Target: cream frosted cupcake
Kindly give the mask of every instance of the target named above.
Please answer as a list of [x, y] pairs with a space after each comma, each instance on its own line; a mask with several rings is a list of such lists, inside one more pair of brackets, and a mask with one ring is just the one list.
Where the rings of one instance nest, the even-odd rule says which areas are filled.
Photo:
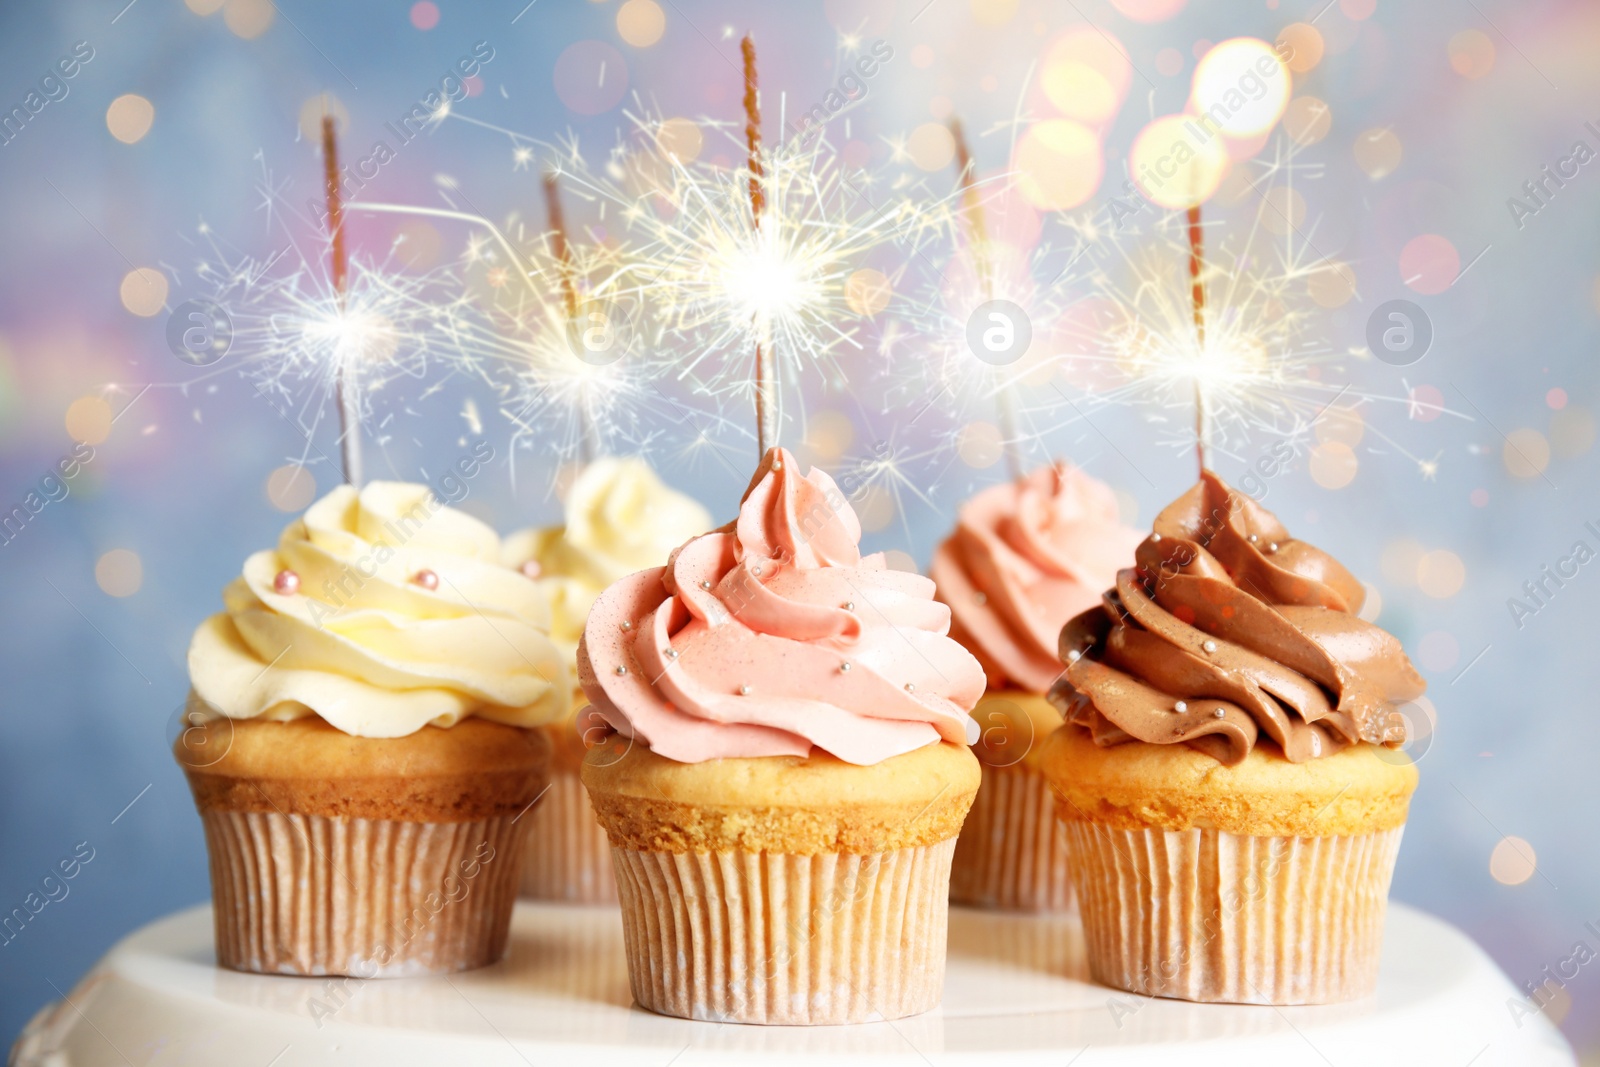
[[1351, 1000], [1375, 987], [1387, 893], [1417, 771], [1397, 746], [1406, 736], [1398, 705], [1421, 695], [1425, 687], [1394, 637], [1357, 617], [1364, 587], [1326, 553], [1292, 538], [1274, 516], [1205, 471], [1200, 483], [1164, 511], [1102, 605], [1070, 621], [1060, 636], [1068, 671], [1051, 694], [1069, 720], [1047, 743], [1043, 767], [1057, 795], [1080, 901], [1091, 970], [1098, 981], [1141, 993], [1204, 1001], [1291, 1004]]
[[593, 605], [577, 661], [584, 690], [618, 738], [588, 752], [582, 778], [613, 847], [633, 994], [646, 1009], [687, 1018], [758, 1023], [828, 1024], [913, 1015], [937, 1004], [943, 981], [949, 864], [954, 841], [980, 779], [968, 746], [969, 710], [983, 689], [983, 669], [947, 635], [949, 614], [923, 576], [888, 569], [882, 556], [860, 556], [857, 518], [829, 477], [815, 470], [802, 478], [789, 453], [774, 449], [763, 459], [734, 523], [683, 544], [666, 565], [616, 582]]
[[[712, 526], [710, 514], [694, 500], [665, 486], [643, 459], [603, 457], [587, 464], [567, 493], [564, 525], [516, 532], [505, 538], [503, 560], [537, 581], [552, 606], [552, 636], [569, 663], [573, 661], [591, 605], [604, 588], [633, 572], [664, 563], [673, 548]], [[582, 714], [587, 703], [578, 692], [571, 715], [544, 728], [555, 755], [547, 791], [524, 820], [528, 836], [523, 861], [522, 894], [533, 898], [579, 902], [613, 902], [617, 896], [608, 844], [593, 814], [578, 775], [586, 751], [585, 732], [593, 740], [605, 730]]]
[[523, 834], [517, 820], [543, 787], [550, 747], [537, 727], [568, 712], [572, 685], [565, 659], [549, 637], [549, 611], [536, 584], [500, 563], [500, 540], [487, 525], [440, 504], [425, 486], [380, 482], [331, 492], [285, 530], [276, 549], [255, 553], [224, 593], [225, 610], [199, 626], [190, 646], [189, 727], [174, 746], [195, 796], [208, 841], [219, 964], [262, 973], [372, 977], [451, 971], [491, 963], [505, 952]]
[[1074, 905], [1062, 829], [1054, 817], [1054, 800], [1038, 765], [1044, 739], [1061, 725], [1061, 717], [1044, 695], [1061, 670], [1056, 648], [1062, 623], [1095, 603], [1121, 566], [1131, 560], [1140, 535], [1119, 523], [1117, 503], [1110, 489], [1071, 465], [1060, 463], [980, 492], [960, 508], [955, 532], [936, 550], [930, 570], [938, 598], [952, 609], [951, 633], [984, 665], [989, 687], [975, 714], [981, 732], [974, 750], [983, 766], [983, 783], [957, 842], [951, 877], [952, 902], [1029, 911], [1065, 911]]

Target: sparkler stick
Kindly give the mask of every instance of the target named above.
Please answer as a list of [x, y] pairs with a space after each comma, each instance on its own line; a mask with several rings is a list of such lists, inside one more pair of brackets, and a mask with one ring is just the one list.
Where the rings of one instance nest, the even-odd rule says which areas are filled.
[[[964, 210], [968, 223], [974, 259], [985, 304], [994, 298], [993, 267], [984, 211], [977, 187], [976, 169], [959, 119], [952, 118], [948, 125], [954, 141]], [[1009, 385], [1002, 381], [997, 388], [996, 398], [1003, 445], [1009, 471], [1014, 479], [1020, 479], [1024, 473], [1016, 425], [1014, 402]]]
[[[1189, 273], [1191, 280], [1191, 300], [1199, 357], [1204, 360], [1206, 343], [1205, 314], [1205, 294], [1202, 276], [1204, 256], [1200, 205], [1196, 203], [1188, 208]], [[1194, 382], [1196, 453], [1201, 473], [1206, 470], [1209, 429], [1204, 383], [1197, 375]]]
[[[743, 97], [749, 178], [749, 192], [753, 229], [758, 232], [766, 205], [761, 147], [759, 93], [755, 46], [748, 33], [741, 41], [745, 93]], [[777, 444], [779, 420], [779, 398], [769, 322], [757, 315], [754, 383], [759, 452], [761, 456]]]
[[[553, 173], [546, 173], [542, 180], [547, 209], [547, 218], [559, 267], [566, 319], [569, 324], [579, 317], [578, 296], [574, 276], [573, 260], [559, 194], [558, 177]], [[597, 429], [592, 416], [586, 408], [579, 413], [580, 431], [580, 461], [586, 465], [594, 460], [601, 450]]]
[[[343, 315], [348, 287], [348, 258], [343, 227], [343, 216], [334, 117], [325, 113], [322, 120], [322, 137], [325, 168], [325, 187], [330, 235], [330, 269], [332, 285], [338, 297], [339, 311]], [[339, 415], [342, 466], [346, 483], [359, 489], [363, 481], [359, 405], [347, 360], [342, 358], [336, 371], [335, 396]]]

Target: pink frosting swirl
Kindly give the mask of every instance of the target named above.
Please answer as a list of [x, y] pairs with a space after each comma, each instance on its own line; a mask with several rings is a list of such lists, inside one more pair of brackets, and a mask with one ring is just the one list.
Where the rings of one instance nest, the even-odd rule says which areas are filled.
[[1059, 630], [1068, 619], [1095, 605], [1119, 568], [1128, 565], [1142, 536], [1119, 522], [1117, 501], [1107, 486], [1062, 461], [1016, 480], [981, 491], [960, 508], [956, 531], [936, 550], [930, 570], [939, 599], [950, 606], [953, 616], [952, 634], [977, 656], [995, 689], [1009, 684], [1043, 694], [1063, 668], [1057, 654]]
[[777, 755], [807, 756], [814, 745], [849, 763], [871, 765], [942, 739], [967, 744], [969, 712], [984, 691], [984, 674], [977, 660], [949, 638], [950, 609], [932, 599], [933, 583], [921, 575], [888, 569], [882, 555], [860, 556], [858, 519], [831, 478], [817, 469], [802, 477], [791, 454], [773, 448], [759, 466], [733, 523], [689, 541], [673, 553], [666, 566], [636, 573], [608, 587], [592, 607], [578, 653], [579, 679], [596, 712], [613, 728], [677, 762]]

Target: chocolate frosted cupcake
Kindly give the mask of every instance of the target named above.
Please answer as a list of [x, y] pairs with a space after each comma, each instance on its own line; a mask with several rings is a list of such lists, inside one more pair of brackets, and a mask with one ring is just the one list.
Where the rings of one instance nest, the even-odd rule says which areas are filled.
[[[674, 547], [711, 527], [711, 516], [698, 502], [667, 487], [641, 458], [602, 457], [586, 465], [567, 493], [563, 525], [515, 532], [504, 539], [504, 561], [535, 580], [551, 604], [551, 636], [570, 664], [575, 662], [576, 652], [592, 603], [607, 586], [631, 573], [664, 563]], [[571, 714], [543, 728], [555, 754], [547, 790], [522, 822], [527, 828], [521, 890], [529, 898], [603, 904], [617, 899], [607, 838], [595, 820], [578, 773], [589, 743], [604, 734], [604, 724], [584, 713], [588, 704], [579, 690]]]
[[544, 597], [532, 581], [500, 564], [500, 539], [479, 521], [440, 504], [424, 486], [377, 482], [360, 490], [338, 487], [285, 530], [276, 549], [253, 554], [224, 593], [225, 610], [200, 625], [187, 657], [193, 689], [175, 754], [186, 771], [207, 836], [219, 964], [237, 969], [272, 974], [381, 976], [435, 973], [489, 964], [504, 954], [515, 897], [523, 830], [516, 822], [543, 788], [551, 751], [538, 726], [567, 712], [572, 685], [564, 659], [551, 641]]
[[588, 752], [581, 776], [613, 847], [633, 994], [649, 1010], [687, 1018], [755, 1023], [828, 1024], [914, 1015], [938, 1004], [944, 974], [949, 864], [957, 833], [980, 781], [977, 763], [967, 746], [970, 709], [984, 687], [979, 663], [948, 637], [949, 611], [933, 600], [930, 580], [888, 568], [882, 555], [861, 556], [857, 518], [833, 482], [818, 470], [802, 477], [789, 453], [773, 449], [756, 472], [735, 522], [683, 544], [666, 565], [616, 582], [593, 605], [577, 661], [584, 690], [619, 737]]
[[1062, 623], [1096, 602], [1117, 571], [1131, 559], [1140, 535], [1118, 522], [1118, 506], [1109, 488], [1068, 464], [1059, 463], [1012, 482], [983, 490], [960, 508], [955, 532], [935, 551], [930, 573], [936, 584], [936, 597], [952, 608], [951, 634], [983, 664], [989, 685], [974, 714], [981, 732], [974, 750], [983, 766], [983, 783], [958, 839], [951, 875], [952, 902], [1029, 911], [1065, 911], [1074, 906], [1062, 828], [1053, 816], [1054, 800], [1038, 766], [1044, 739], [1061, 725], [1061, 716], [1043, 696], [1062, 669], [1056, 649]]
[[1357, 617], [1364, 587], [1330, 556], [1291, 537], [1274, 516], [1206, 471], [1200, 483], [1164, 511], [1101, 605], [1073, 619], [1060, 634], [1067, 673], [1050, 693], [1068, 720], [1045, 747], [1044, 770], [1057, 796], [1080, 900], [1092, 972], [1099, 981], [1136, 992], [1204, 1001], [1291, 1004], [1354, 1000], [1375, 988], [1387, 893], [1417, 771], [1397, 746], [1406, 738], [1398, 707], [1426, 688], [1394, 637]]

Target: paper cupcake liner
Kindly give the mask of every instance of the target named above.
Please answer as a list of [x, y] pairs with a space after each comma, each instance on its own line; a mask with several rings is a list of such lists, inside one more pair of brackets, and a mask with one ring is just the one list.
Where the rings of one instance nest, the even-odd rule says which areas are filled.
[[1197, 1001], [1285, 1005], [1339, 1002], [1367, 996], [1376, 986], [1388, 890], [1403, 828], [1345, 837], [1258, 837], [1198, 829], [1186, 831], [1117, 830], [1093, 822], [1069, 821], [1065, 824], [1078, 893], [1091, 974], [1099, 982], [1138, 993]]
[[789, 855], [745, 852], [675, 853], [613, 849], [631, 986], [639, 1005], [662, 1014], [705, 1021], [821, 1025], [907, 1017], [934, 1008], [940, 999], [945, 966], [951, 841], [873, 854]]
[[523, 820], [528, 825], [521, 882], [521, 895], [537, 899], [581, 903], [614, 903], [618, 898], [608, 838], [597, 822], [587, 794], [577, 774], [554, 771], [547, 790]]
[[950, 900], [955, 903], [1011, 910], [1060, 913], [1076, 909], [1063, 830], [1055, 815], [1055, 801], [1045, 776], [1023, 765], [996, 768], [985, 764], [982, 769], [982, 783], [957, 841], [951, 873]]
[[458, 971], [493, 963], [505, 953], [517, 884], [517, 867], [525, 829], [508, 816], [456, 823], [336, 818], [312, 815], [214, 810], [201, 812], [210, 857], [217, 959], [223, 967], [265, 974], [389, 977]]

